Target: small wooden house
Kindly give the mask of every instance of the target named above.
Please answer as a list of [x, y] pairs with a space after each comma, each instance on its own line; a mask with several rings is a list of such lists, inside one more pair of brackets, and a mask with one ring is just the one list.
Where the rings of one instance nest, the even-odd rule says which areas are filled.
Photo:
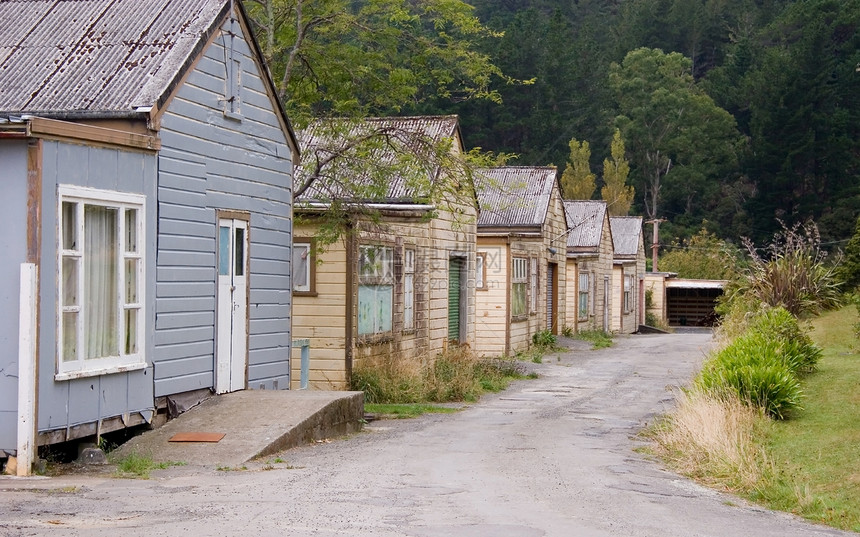
[[554, 167], [500, 167], [480, 170], [475, 183], [480, 212], [477, 227], [476, 312], [476, 351], [486, 355], [509, 355], [529, 348], [536, 333], [545, 330], [557, 335], [565, 324], [567, 279], [564, 242], [567, 227], [563, 205]]
[[614, 249], [612, 284], [611, 317], [612, 317], [611, 330], [618, 333], [633, 333], [637, 331], [640, 324], [644, 324], [644, 297], [645, 255], [642, 228], [642, 217], [609, 217]]
[[[293, 327], [295, 338], [310, 339], [309, 387], [315, 389], [346, 389], [353, 368], [368, 360], [421, 360], [446, 350], [449, 345], [475, 345], [475, 227], [477, 212], [472, 185], [446, 176], [447, 170], [432, 169], [421, 186], [409, 185], [400, 174], [391, 176], [385, 193], [370, 199], [354, 200], [343, 198], [335, 186], [322, 178], [296, 200], [297, 223], [294, 242]], [[366, 129], [416, 136], [429, 143], [449, 143], [454, 153], [463, 149], [457, 116], [424, 116], [416, 117], [370, 118], [352, 127], [351, 137]], [[328, 209], [332, 194], [344, 203], [358, 205], [351, 214], [350, 233], [319, 249], [316, 241], [323, 212]], [[313, 127], [299, 134], [309, 164], [326, 159], [331, 143]], [[434, 203], [426, 190], [449, 180], [444, 199]], [[392, 153], [406, 148], [393, 147], [374, 156], [385, 161], [397, 159]], [[298, 169], [296, 184], [304, 182], [311, 170]], [[293, 363], [293, 387], [299, 384], [298, 360]], [[394, 136], [388, 141], [392, 144], [407, 143]], [[351, 177], [352, 181], [363, 181], [362, 177]]]
[[567, 259], [567, 314], [568, 324], [577, 332], [584, 330], [611, 331], [612, 272], [614, 253], [613, 239], [605, 201], [565, 200], [564, 205], [568, 226], [566, 255]]
[[3, 311], [0, 389], [0, 454], [15, 452], [36, 429], [39, 444], [65, 441], [152, 421], [157, 409], [174, 400], [198, 399], [213, 391], [224, 392], [248, 388], [287, 388], [289, 384], [292, 175], [299, 148], [257, 47], [241, 3], [228, 0], [93, 0], [86, 2], [35, 0], [0, 3], [0, 72], [0, 159], [4, 172], [4, 195], [0, 201], [0, 219], [5, 224], [2, 269], [12, 291], [0, 296]]

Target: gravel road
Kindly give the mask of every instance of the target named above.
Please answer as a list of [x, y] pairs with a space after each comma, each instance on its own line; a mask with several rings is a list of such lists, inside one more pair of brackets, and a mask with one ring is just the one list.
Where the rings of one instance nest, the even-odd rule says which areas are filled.
[[613, 348], [602, 350], [574, 349], [532, 365], [541, 378], [517, 383], [503, 393], [489, 396], [455, 414], [426, 416], [413, 420], [372, 421], [361, 434], [299, 448], [240, 469], [226, 470], [189, 465], [154, 472], [150, 480], [115, 479], [104, 474], [79, 474], [39, 479], [0, 479], [0, 535], [141, 536], [212, 535], [476, 537], [603, 536], [742, 536], [771, 537], [857, 535], [810, 524], [787, 514], [771, 512], [699, 486], [666, 470], [634, 449], [642, 443], [634, 437], [641, 428], [673, 404], [673, 388], [686, 383], [701, 363], [711, 339], [707, 333], [617, 337]]

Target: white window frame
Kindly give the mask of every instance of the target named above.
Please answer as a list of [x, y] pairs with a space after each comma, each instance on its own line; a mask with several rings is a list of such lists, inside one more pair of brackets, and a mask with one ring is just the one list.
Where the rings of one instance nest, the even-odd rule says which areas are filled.
[[[394, 270], [393, 247], [385, 245], [360, 245], [358, 249], [357, 267], [359, 280], [358, 291], [358, 301], [359, 315], [356, 323], [359, 336], [365, 337], [389, 333], [394, 329], [392, 323], [394, 300]], [[369, 318], [362, 320], [365, 310], [369, 312]], [[387, 309], [379, 306], [385, 306], [386, 297], [388, 297]], [[370, 300], [373, 304], [366, 304], [364, 300]], [[373, 249], [376, 253], [370, 254]]]
[[[312, 240], [304, 239], [295, 239], [293, 243], [293, 266], [292, 270], [293, 278], [293, 292], [297, 294], [311, 294], [315, 293], [315, 266], [314, 268], [315, 259], [313, 253], [314, 245]], [[296, 277], [298, 265], [296, 262], [296, 254], [301, 251], [302, 258], [307, 260], [304, 272], [305, 280], [305, 284], [300, 286], [296, 284], [297, 279]]]
[[487, 290], [486, 281], [486, 260], [487, 252], [476, 252], [475, 281], [476, 290]]
[[[590, 309], [589, 305], [590, 301], [589, 299], [590, 291], [590, 274], [586, 272], [581, 272], [579, 275], [578, 288], [578, 314], [577, 316], [579, 320], [584, 320], [588, 318]], [[583, 308], [583, 303], [586, 307]]]
[[413, 330], [415, 327], [415, 274], [416, 250], [410, 247], [404, 249], [403, 266], [403, 330]]
[[[524, 257], [513, 257], [511, 268], [511, 317], [517, 319], [524, 317], [528, 314], [529, 303], [528, 300], [528, 258]], [[522, 301], [523, 299], [522, 311], [515, 310], [516, 296], [518, 292], [523, 294]]]
[[[145, 248], [147, 243], [145, 233], [146, 199], [144, 195], [105, 190], [69, 185], [58, 185], [57, 226], [57, 308], [56, 371], [55, 380], [64, 380], [144, 369], [146, 365], [144, 345], [146, 310]], [[85, 239], [85, 206], [99, 206], [118, 210], [117, 225], [116, 298], [117, 355], [86, 359], [85, 327], [86, 295], [84, 273], [85, 253], [83, 247]], [[70, 248], [64, 248], [65, 225], [63, 212], [65, 203], [76, 204], [74, 229], [75, 244]], [[76, 331], [74, 335], [75, 358], [67, 361], [64, 351], [66, 337], [63, 320], [66, 315], [76, 317]], [[136, 211], [134, 240], [136, 251], [126, 251], [128, 232], [126, 218], [128, 210]], [[129, 301], [126, 274], [128, 262], [136, 266], [134, 273], [136, 280], [136, 301]], [[122, 343], [123, 335], [128, 336], [129, 332], [127, 317], [133, 313], [135, 317], [131, 330], [135, 338], [133, 350], [127, 349]], [[65, 305], [66, 287], [72, 281], [77, 289], [75, 302]], [[64, 271], [64, 260], [75, 262], [77, 269], [67, 283]]]

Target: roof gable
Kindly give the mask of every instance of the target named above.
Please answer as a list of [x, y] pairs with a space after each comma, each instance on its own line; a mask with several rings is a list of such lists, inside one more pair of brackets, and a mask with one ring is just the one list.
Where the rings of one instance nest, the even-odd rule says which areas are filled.
[[[368, 118], [355, 122], [347, 120], [319, 120], [299, 133], [299, 141], [304, 157], [304, 163], [296, 169], [294, 183], [297, 189], [314, 173], [313, 168], [320, 162], [327, 162], [332, 172], [321, 175], [299, 198], [300, 202], [313, 203], [326, 202], [331, 199], [352, 197], [352, 193], [338, 182], [338, 177], [348, 177], [351, 182], [371, 188], [380, 181], [365, 173], [363, 162], [371, 159], [381, 164], [383, 168], [396, 169], [401, 150], [426, 142], [438, 143], [450, 138], [453, 144], [452, 151], [459, 152], [463, 147], [457, 116], [424, 116]], [[386, 192], [368, 192], [368, 198], [349, 201], [358, 202], [412, 203], [424, 198], [429, 194], [420, 190], [424, 185], [413, 185], [403, 174], [396, 174], [386, 178]], [[366, 135], [387, 137], [381, 147], [374, 148], [371, 154], [351, 154], [352, 143]], [[337, 135], [338, 121], [343, 121], [344, 131], [341, 136]], [[439, 168], [429, 170], [431, 182], [439, 173]], [[334, 125], [335, 131], [329, 130]]]
[[639, 253], [639, 247], [641, 243], [642, 225], [642, 217], [609, 217], [614, 246], [615, 256], [631, 256], [636, 257]]
[[497, 167], [480, 169], [476, 181], [476, 190], [480, 211], [477, 223], [478, 227], [541, 227], [546, 219], [553, 190], [556, 180], [556, 167]]
[[600, 246], [606, 215], [606, 201], [576, 200], [565, 200], [564, 204], [569, 230], [567, 242], [568, 248], [573, 248], [595, 250]]

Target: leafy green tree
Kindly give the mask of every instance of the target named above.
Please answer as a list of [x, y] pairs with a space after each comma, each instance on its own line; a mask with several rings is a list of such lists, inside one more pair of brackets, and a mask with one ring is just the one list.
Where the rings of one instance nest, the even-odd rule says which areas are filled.
[[591, 171], [589, 162], [591, 153], [588, 141], [580, 142], [574, 138], [569, 141], [570, 154], [561, 178], [562, 195], [565, 199], [580, 200], [590, 200], [596, 189], [595, 175]]
[[644, 212], [649, 220], [661, 216], [664, 185], [669, 184], [677, 197], [673, 213], [692, 214], [737, 166], [736, 149], [740, 142], [733, 118], [698, 87], [692, 77], [690, 60], [678, 53], [665, 53], [656, 49], [642, 48], [629, 52], [621, 64], [611, 64], [609, 82], [614, 93], [619, 112], [616, 122], [631, 150], [632, 173], [636, 190], [643, 195]]
[[629, 163], [626, 158], [625, 147], [620, 131], [616, 130], [611, 146], [611, 152], [612, 160], [605, 159], [603, 178], [604, 185], [601, 190], [601, 196], [607, 203], [608, 210], [611, 216], [623, 216], [628, 215], [633, 202], [635, 193], [634, 187], [626, 184], [630, 169]]
[[291, 118], [301, 128], [320, 116], [367, 116], [400, 109], [408, 104], [438, 96], [454, 99], [486, 98], [497, 101], [499, 95], [490, 87], [494, 77], [505, 78], [488, 56], [475, 48], [473, 40], [494, 34], [474, 17], [471, 6], [458, 0], [248, 0], [248, 9], [282, 99]]
[[400, 113], [405, 107], [433, 99], [464, 100], [476, 99], [499, 100], [499, 95], [490, 85], [495, 78], [513, 83], [475, 44], [476, 39], [499, 37], [479, 22], [470, 6], [460, 0], [248, 0], [248, 11], [274, 77], [280, 97], [301, 138], [304, 148], [303, 161], [297, 173], [293, 199], [311, 200], [326, 207], [322, 216], [320, 242], [331, 242], [350, 229], [350, 221], [357, 212], [374, 219], [375, 215], [364, 202], [385, 197], [391, 176], [403, 177], [411, 192], [430, 203], [456, 195], [471, 201], [469, 176], [475, 168], [495, 161], [495, 155], [482, 155], [478, 150], [460, 154], [452, 149], [452, 140], [438, 138], [402, 122], [366, 121], [366, 117]]
[[736, 277], [741, 266], [741, 256], [738, 248], [720, 239], [714, 234], [703, 228], [688, 240], [676, 243], [669, 247], [669, 251], [660, 256], [659, 263], [661, 270], [677, 273], [681, 278], [726, 280], [730, 280]]

